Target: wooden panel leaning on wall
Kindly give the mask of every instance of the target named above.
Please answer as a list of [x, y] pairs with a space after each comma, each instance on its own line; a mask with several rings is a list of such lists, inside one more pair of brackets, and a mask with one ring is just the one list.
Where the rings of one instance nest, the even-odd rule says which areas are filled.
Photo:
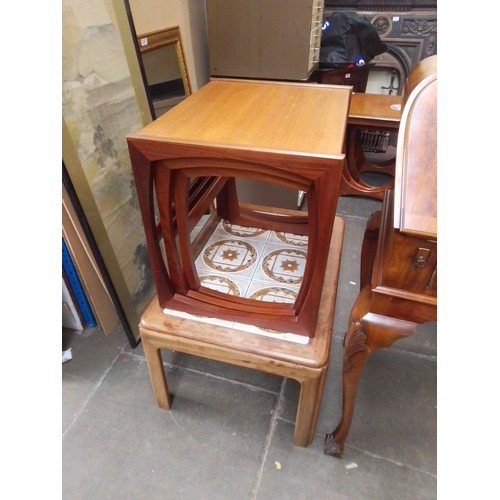
[[77, 269], [88, 299], [91, 303], [92, 309], [96, 317], [98, 324], [107, 336], [117, 324], [119, 319], [114, 305], [108, 292], [79, 220], [65, 187], [63, 185], [62, 194], [62, 232]]

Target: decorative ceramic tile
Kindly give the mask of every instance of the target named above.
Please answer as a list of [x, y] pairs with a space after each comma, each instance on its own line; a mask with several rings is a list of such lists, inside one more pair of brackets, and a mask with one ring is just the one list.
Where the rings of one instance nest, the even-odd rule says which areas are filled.
[[[294, 303], [301, 284], [307, 257], [307, 237], [283, 232], [276, 232], [231, 224], [221, 220], [195, 262], [202, 286], [225, 293], [250, 299], [271, 302]], [[164, 313], [208, 323], [225, 326], [247, 332], [303, 344], [307, 344], [310, 339], [306, 336], [288, 333], [241, 323], [193, 315], [165, 308]]]
[[218, 274], [214, 273], [206, 274], [199, 272], [199, 278], [202, 286], [224, 293], [236, 296], [245, 297], [249, 286], [251, 282], [251, 280], [234, 276], [229, 277], [224, 274]]
[[261, 282], [251, 281], [250, 288], [246, 296], [247, 298], [260, 301], [269, 302], [289, 303], [293, 304], [297, 296], [297, 292], [289, 288], [274, 286], [265, 286], [266, 284]]
[[223, 230], [227, 234], [237, 237], [255, 240], [266, 241], [270, 238], [271, 231], [265, 230], [266, 229], [253, 228], [232, 224], [226, 221], [223, 221], [219, 228]]
[[281, 232], [276, 231], [271, 234], [271, 236], [268, 242], [273, 243], [281, 244], [279, 243], [285, 243], [286, 245], [307, 248], [308, 240], [307, 236], [297, 235], [291, 233]]
[[226, 234], [222, 237], [219, 226], [201, 252], [195, 262], [198, 273], [227, 273], [227, 275], [234, 275], [251, 279], [255, 271], [256, 265], [265, 246], [265, 242], [251, 239], [230, 237]]
[[291, 286], [300, 287], [306, 262], [307, 252], [302, 249], [267, 244], [261, 259], [252, 278], [261, 281], [266, 281], [274, 285], [281, 284]]
[[233, 273], [242, 271], [252, 266], [257, 260], [257, 249], [252, 245], [242, 240], [232, 239], [222, 239], [212, 243], [203, 250], [202, 257], [205, 264], [216, 271]]

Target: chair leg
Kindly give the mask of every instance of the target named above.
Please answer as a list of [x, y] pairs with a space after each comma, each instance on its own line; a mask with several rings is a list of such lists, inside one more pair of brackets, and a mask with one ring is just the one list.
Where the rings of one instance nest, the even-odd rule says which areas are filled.
[[158, 406], [161, 408], [168, 410], [171, 408], [171, 399], [169, 394], [167, 382], [160, 349], [158, 347], [151, 345], [147, 338], [141, 337], [151, 383], [153, 393]]
[[297, 411], [293, 443], [297, 446], [306, 447], [312, 442], [318, 413], [323, 391], [326, 375], [327, 367], [323, 367], [317, 376], [300, 381], [300, 393]]

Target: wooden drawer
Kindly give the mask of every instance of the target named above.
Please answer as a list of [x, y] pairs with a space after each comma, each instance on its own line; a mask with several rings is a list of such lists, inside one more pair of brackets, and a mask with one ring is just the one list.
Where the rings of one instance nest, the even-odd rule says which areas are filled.
[[373, 270], [372, 283], [374, 290], [394, 296], [404, 296], [417, 301], [421, 300], [426, 301], [423, 296], [432, 297], [437, 297], [437, 241], [404, 234], [393, 227], [394, 199], [391, 191], [384, 201], [381, 219], [381, 225]]
[[404, 235], [391, 229], [387, 232], [385, 237], [382, 261], [382, 272], [378, 283], [385, 287], [405, 290], [412, 292], [437, 296], [436, 284], [437, 280], [437, 242], [419, 239]]

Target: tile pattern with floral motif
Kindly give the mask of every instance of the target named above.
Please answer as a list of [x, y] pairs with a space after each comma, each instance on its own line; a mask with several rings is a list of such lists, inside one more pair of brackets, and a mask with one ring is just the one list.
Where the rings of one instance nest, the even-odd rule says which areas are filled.
[[[221, 221], [196, 260], [195, 264], [202, 286], [233, 295], [260, 301], [293, 303], [300, 288], [307, 258], [307, 237], [287, 233], [247, 227], [231, 224], [226, 221]], [[269, 336], [298, 343], [307, 344], [309, 337], [257, 327], [252, 325], [193, 315], [165, 308], [164, 313], [238, 329], [246, 332]]]

